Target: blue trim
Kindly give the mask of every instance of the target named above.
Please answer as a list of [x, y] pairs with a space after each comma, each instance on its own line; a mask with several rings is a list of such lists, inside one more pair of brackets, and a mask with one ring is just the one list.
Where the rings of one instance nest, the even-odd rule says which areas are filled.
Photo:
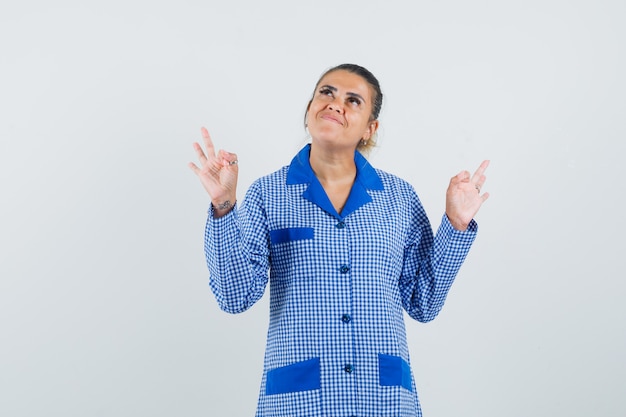
[[314, 358], [312, 359], [295, 363], [290, 365], [274, 369], [267, 372], [266, 383], [266, 395], [278, 394], [319, 389], [321, 386], [320, 358]]
[[317, 177], [313, 176], [310, 183], [308, 188], [302, 193], [302, 197], [317, 205], [325, 211], [337, 218], [341, 220], [341, 216], [337, 213], [335, 209], [322, 186]]
[[[289, 167], [287, 175], [287, 185], [302, 184], [310, 183], [312, 177], [315, 177], [309, 161], [311, 144], [306, 144], [292, 160]], [[356, 180], [362, 184], [366, 189], [373, 190], [384, 190], [384, 186], [377, 172], [360, 152], [355, 151], [354, 159], [357, 171]]]
[[409, 364], [401, 357], [390, 355], [380, 354], [378, 355], [379, 363], [379, 382], [381, 386], [400, 386], [410, 391], [413, 391], [412, 384], [411, 372]]
[[355, 181], [353, 185], [348, 198], [341, 214], [337, 213], [329, 199], [324, 189], [311, 168], [309, 158], [311, 145], [307, 144], [293, 159], [289, 167], [286, 181], [287, 185], [304, 184], [309, 184], [309, 186], [302, 195], [302, 197], [312, 202], [333, 216], [339, 219], [344, 218], [364, 205], [372, 201], [372, 199], [367, 190], [384, 190], [383, 183], [375, 169], [371, 166], [364, 156], [355, 150], [354, 160], [357, 171]]
[[364, 188], [371, 190], [376, 190], [380, 191], [384, 190], [384, 186], [378, 174], [371, 164], [367, 160], [360, 152], [356, 151], [355, 154], [355, 158], [354, 158], [357, 171], [356, 182], [360, 182]]
[[310, 179], [314, 176], [309, 160], [310, 152], [310, 144], [308, 144], [292, 159], [289, 168], [286, 181], [287, 185], [301, 184], [310, 183]]
[[272, 230], [270, 232], [270, 239], [272, 244], [277, 244], [291, 241], [309, 239], [314, 239], [314, 229], [309, 227], [299, 227], [297, 228], [287, 228]]
[[358, 173], [357, 175], [357, 179], [354, 183], [351, 190], [347, 200], [345, 204], [341, 213], [341, 217], [344, 218], [362, 206], [372, 201], [371, 197], [362, 183], [358, 179]]

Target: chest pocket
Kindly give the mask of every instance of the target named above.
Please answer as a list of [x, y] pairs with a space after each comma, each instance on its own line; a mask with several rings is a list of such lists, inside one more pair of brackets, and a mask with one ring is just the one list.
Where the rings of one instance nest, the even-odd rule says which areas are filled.
[[273, 273], [274, 280], [282, 281], [285, 280], [291, 281], [294, 279], [302, 278], [302, 268], [306, 269], [305, 265], [315, 251], [314, 244], [314, 229], [309, 227], [290, 227], [270, 230], [270, 240], [271, 244], [270, 253], [270, 268]]
[[306, 227], [301, 227], [297, 228], [285, 228], [273, 230], [270, 231], [270, 239], [271, 243], [275, 245], [292, 241], [312, 239], [314, 238], [314, 229]]

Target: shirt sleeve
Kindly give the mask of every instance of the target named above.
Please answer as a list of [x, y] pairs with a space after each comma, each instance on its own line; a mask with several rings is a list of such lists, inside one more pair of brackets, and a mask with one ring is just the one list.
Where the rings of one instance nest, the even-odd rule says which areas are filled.
[[403, 306], [411, 317], [421, 322], [428, 322], [434, 319], [442, 309], [449, 290], [476, 236], [478, 227], [473, 219], [465, 231], [458, 231], [453, 227], [444, 213], [439, 229], [434, 237], [430, 223], [416, 194], [412, 203], [411, 226], [408, 243], [405, 249], [403, 269], [399, 283]]
[[209, 211], [205, 231], [204, 246], [206, 260], [210, 275], [209, 281], [210, 287], [216, 298], [221, 309], [230, 313], [239, 313], [246, 310], [262, 297], [268, 280], [269, 258], [269, 235], [259, 182], [251, 186], [241, 207], [236, 206], [227, 214], [220, 218], [214, 218], [212, 207]]

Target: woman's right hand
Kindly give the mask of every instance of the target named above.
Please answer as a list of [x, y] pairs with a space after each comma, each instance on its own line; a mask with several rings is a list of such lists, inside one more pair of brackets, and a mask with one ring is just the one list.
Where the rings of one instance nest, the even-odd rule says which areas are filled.
[[215, 217], [219, 217], [230, 211], [234, 205], [236, 200], [236, 190], [238, 175], [238, 167], [236, 154], [220, 150], [216, 153], [210, 136], [206, 128], [202, 127], [201, 131], [206, 150], [206, 154], [197, 142], [192, 145], [196, 151], [201, 167], [199, 167], [192, 162], [189, 163], [189, 167], [198, 177], [201, 183], [210, 196], [214, 209], [214, 213]]

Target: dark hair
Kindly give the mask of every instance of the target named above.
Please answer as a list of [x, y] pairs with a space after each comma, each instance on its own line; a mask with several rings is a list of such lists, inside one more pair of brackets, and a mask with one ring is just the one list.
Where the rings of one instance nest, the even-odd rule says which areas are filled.
[[[379, 83], [375, 76], [368, 70], [360, 65], [346, 63], [335, 66], [329, 69], [323, 73], [316, 84], [316, 89], [322, 79], [327, 75], [335, 71], [342, 70], [361, 76], [370, 86], [374, 92], [372, 107], [372, 112], [370, 116], [370, 120], [376, 120], [378, 117], [382, 108], [383, 96]], [[312, 101], [312, 98], [307, 105], [307, 111], [305, 114], [305, 125], [308, 111], [308, 108]]]

